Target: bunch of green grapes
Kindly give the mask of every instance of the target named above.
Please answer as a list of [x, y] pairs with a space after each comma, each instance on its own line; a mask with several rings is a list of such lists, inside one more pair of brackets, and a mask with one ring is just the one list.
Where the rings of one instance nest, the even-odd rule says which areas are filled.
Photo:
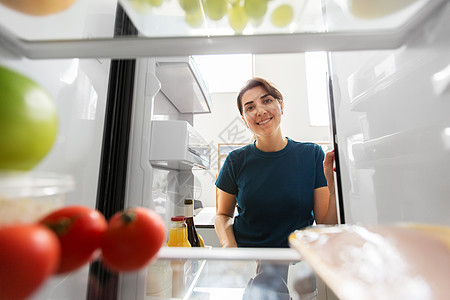
[[276, 9], [274, 9], [271, 15], [271, 22], [274, 26], [279, 27], [284, 27], [288, 25], [293, 21], [294, 17], [294, 10], [292, 6], [287, 4], [286, 4], [278, 6]]
[[201, 10], [200, 1], [202, 0], [178, 0], [181, 7], [185, 12], [186, 14], [193, 13], [199, 10]]
[[[228, 20], [230, 26], [235, 32], [239, 34], [243, 32], [249, 22], [255, 26], [262, 23], [268, 9], [268, 2], [273, 0], [178, 0], [181, 7], [186, 12], [185, 20], [190, 26], [195, 28], [202, 25], [204, 16], [215, 21], [221, 20], [227, 14]], [[270, 17], [271, 23], [277, 27], [284, 27], [289, 25], [294, 19], [294, 10], [292, 6], [288, 4], [283, 4], [274, 9]], [[139, 0], [142, 1], [161, 2], [164, 0]], [[204, 14], [202, 12], [203, 8]]]
[[193, 28], [197, 28], [201, 26], [203, 23], [203, 17], [202, 8], [200, 4], [200, 0], [178, 0], [179, 3], [182, 9], [184, 10], [185, 14], [185, 20], [188, 25]]
[[258, 20], [262, 19], [265, 15], [267, 11], [267, 0], [245, 0], [244, 3], [244, 8], [248, 16], [253, 19]]
[[144, 0], [152, 6], [158, 7], [162, 5], [163, 1], [164, 0]]
[[132, 4], [136, 11], [144, 11], [150, 7], [159, 7], [163, 4], [164, 0], [131, 0], [131, 4]]
[[228, 12], [228, 18], [230, 26], [235, 32], [236, 33], [242, 33], [245, 28], [247, 25], [249, 18], [246, 12], [244, 7], [238, 4], [232, 6]]
[[185, 14], [185, 19], [186, 23], [191, 27], [193, 28], [197, 28], [201, 26], [203, 23], [204, 18], [203, 15], [201, 8], [198, 9]]
[[228, 10], [228, 4], [227, 0], [202, 0], [205, 2], [203, 2], [205, 13], [211, 20], [215, 20], [216, 21], [221, 19], [227, 14]]

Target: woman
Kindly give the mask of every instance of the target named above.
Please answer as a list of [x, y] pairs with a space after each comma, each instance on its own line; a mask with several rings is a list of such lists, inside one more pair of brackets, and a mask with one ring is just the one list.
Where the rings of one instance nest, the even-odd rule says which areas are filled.
[[[282, 95], [274, 85], [261, 78], [252, 78], [241, 90], [237, 98], [237, 106], [245, 124], [254, 134], [256, 141], [229, 154], [219, 174], [216, 184], [219, 190], [218, 207], [215, 222], [215, 228], [222, 247], [288, 247], [288, 236], [295, 230], [312, 225], [314, 221], [318, 224], [336, 224], [337, 220], [334, 185], [333, 169], [334, 153], [330, 152], [325, 156], [320, 146], [312, 143], [300, 143], [283, 136], [280, 125], [284, 104]], [[234, 217], [236, 204], [239, 213]]]

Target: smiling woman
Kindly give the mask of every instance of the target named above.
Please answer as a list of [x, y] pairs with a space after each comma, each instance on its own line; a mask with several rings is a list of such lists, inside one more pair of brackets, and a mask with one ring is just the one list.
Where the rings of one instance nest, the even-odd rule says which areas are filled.
[[[217, 214], [215, 220], [215, 228], [222, 247], [243, 247], [288, 248], [288, 237], [293, 231], [307, 227], [315, 223], [336, 224], [337, 218], [334, 187], [333, 168], [334, 152], [325, 154], [318, 144], [298, 142], [282, 135], [281, 124], [284, 102], [281, 92], [271, 83], [264, 79], [256, 77], [249, 80], [237, 95], [237, 105], [242, 118], [248, 128], [253, 132], [255, 139], [253, 143], [229, 153], [216, 181], [218, 192]], [[287, 281], [289, 265], [273, 267], [262, 263], [258, 265], [257, 272], [262, 274], [268, 270], [276, 270], [276, 275]]]
[[[241, 90], [237, 97], [237, 106], [246, 125], [254, 134], [256, 139], [254, 143], [234, 151], [229, 154], [219, 174], [216, 184], [219, 190], [217, 217], [215, 223], [220, 242], [225, 247], [288, 247], [288, 236], [292, 231], [317, 223], [336, 223], [336, 210], [334, 198], [334, 183], [332, 171], [333, 153], [328, 153], [323, 166], [325, 156], [321, 147], [313, 143], [300, 143], [283, 136], [280, 124], [283, 113], [284, 103], [282, 93], [272, 84], [263, 78], [252, 78]], [[233, 218], [236, 204], [239, 214]]]

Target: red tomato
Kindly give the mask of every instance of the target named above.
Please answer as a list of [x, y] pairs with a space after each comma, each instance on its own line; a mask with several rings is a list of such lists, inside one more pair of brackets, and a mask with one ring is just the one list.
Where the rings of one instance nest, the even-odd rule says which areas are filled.
[[83, 206], [68, 206], [55, 211], [43, 218], [40, 222], [53, 230], [58, 236], [61, 246], [61, 261], [57, 273], [59, 274], [72, 271], [91, 261], [95, 256], [95, 252], [100, 246], [100, 240], [107, 227], [107, 222], [104, 216], [98, 210]]
[[0, 299], [22, 299], [33, 293], [57, 268], [59, 263], [60, 247], [57, 237], [53, 232], [44, 226], [37, 224], [30, 225], [19, 225], [0, 227]]
[[117, 213], [111, 217], [108, 224], [108, 228], [102, 238], [101, 245], [103, 260], [106, 266], [115, 271], [132, 271], [137, 270], [147, 265], [155, 256], [165, 241], [165, 236], [166, 232], [164, 222], [158, 214], [149, 209], [139, 207], [128, 209], [127, 211]]

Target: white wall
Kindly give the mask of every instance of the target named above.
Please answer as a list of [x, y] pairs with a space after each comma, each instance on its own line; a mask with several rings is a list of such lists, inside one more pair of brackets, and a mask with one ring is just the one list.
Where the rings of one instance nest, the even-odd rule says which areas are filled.
[[[282, 124], [283, 134], [297, 141], [308, 141], [321, 142], [330, 140], [330, 129], [326, 127], [313, 127], [309, 125], [309, 114], [307, 98], [305, 61], [304, 54], [278, 54], [274, 55], [255, 55], [254, 60], [254, 75], [265, 78], [274, 83], [283, 95], [285, 107]], [[194, 115], [194, 126], [210, 144], [212, 148], [211, 166], [210, 170], [194, 170], [196, 187], [202, 192], [198, 195], [204, 206], [215, 206], [215, 178], [218, 172], [217, 149], [219, 143], [247, 143], [251, 141], [252, 135], [242, 122], [236, 103], [237, 93], [222, 93], [212, 94], [213, 109], [211, 114]]]

